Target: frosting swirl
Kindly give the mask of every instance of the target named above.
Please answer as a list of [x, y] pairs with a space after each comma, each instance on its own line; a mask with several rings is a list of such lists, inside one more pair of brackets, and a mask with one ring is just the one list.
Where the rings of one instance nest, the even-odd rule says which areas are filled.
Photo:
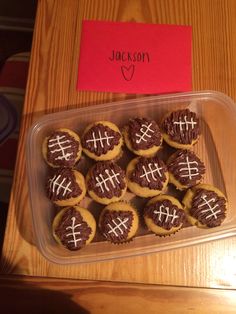
[[183, 185], [187, 187], [190, 187], [197, 184], [202, 178], [205, 172], [205, 167], [203, 162], [196, 156], [194, 152], [187, 150], [179, 150], [171, 156], [171, 160], [167, 165], [169, 172], [173, 175], [175, 179]]
[[189, 109], [187, 109], [172, 112], [170, 115], [165, 118], [162, 124], [162, 128], [164, 132], [168, 135], [171, 140], [181, 144], [192, 144], [193, 141], [197, 139], [200, 134], [200, 131], [199, 120], [195, 112], [191, 112]]
[[80, 145], [78, 141], [72, 136], [67, 132], [63, 131], [55, 131], [48, 137], [47, 142], [47, 160], [52, 164], [59, 167], [72, 167], [75, 163], [78, 153]]
[[119, 142], [121, 138], [121, 134], [106, 126], [100, 123], [99, 123], [89, 129], [84, 135], [82, 139], [82, 146], [86, 149], [98, 156], [101, 156], [102, 154], [106, 154], [108, 151], [113, 150], [114, 147], [119, 144]]
[[127, 127], [129, 139], [132, 147], [135, 150], [145, 150], [150, 148], [154, 146], [160, 146], [162, 142], [162, 136], [159, 128], [156, 122], [153, 120], [145, 118], [137, 118], [133, 119], [130, 119]]
[[120, 197], [122, 194], [122, 190], [126, 189], [126, 183], [125, 174], [124, 170], [119, 167], [116, 163], [107, 161], [99, 162], [91, 169], [89, 174], [89, 178], [87, 182], [88, 190], [91, 191], [91, 190], [95, 193], [101, 198], [106, 198], [110, 199], [113, 197]]
[[194, 196], [192, 200], [192, 205], [190, 209], [189, 208], [190, 215], [197, 219], [200, 223], [209, 227], [215, 227], [221, 225], [222, 221], [226, 218], [226, 198], [219, 196], [216, 192], [204, 189], [197, 189]]
[[150, 218], [154, 223], [154, 224], [167, 230], [169, 230], [174, 227], [178, 227], [184, 222], [185, 218], [185, 214], [183, 210], [179, 208], [175, 205], [169, 200], [165, 199], [167, 200], [158, 201], [152, 204], [146, 206], [144, 210], [144, 215]]
[[161, 160], [157, 157], [147, 158], [143, 157], [139, 157], [134, 169], [130, 174], [129, 176], [130, 180], [138, 184], [142, 187], [146, 187], [150, 189], [158, 190], [162, 190], [164, 184], [167, 178], [166, 177], [167, 168], [163, 161]]
[[76, 181], [76, 179], [73, 171], [69, 168], [63, 168], [56, 170], [53, 174], [53, 175], [48, 178], [46, 186], [46, 190], [48, 198], [53, 201], [64, 200], [79, 196], [82, 192], [81, 188], [79, 186]]
[[63, 245], [68, 249], [74, 251], [74, 250], [78, 250], [85, 246], [86, 242], [89, 238], [89, 237], [92, 232], [92, 230], [87, 223], [83, 219], [79, 211], [75, 210], [73, 207], [69, 207], [62, 216], [58, 224], [55, 229], [55, 233], [60, 240]]
[[106, 210], [103, 215], [100, 224], [100, 228], [102, 233], [106, 238], [109, 241], [113, 243], [118, 243], [126, 241], [127, 239], [134, 219], [133, 214], [131, 211], [116, 211]]

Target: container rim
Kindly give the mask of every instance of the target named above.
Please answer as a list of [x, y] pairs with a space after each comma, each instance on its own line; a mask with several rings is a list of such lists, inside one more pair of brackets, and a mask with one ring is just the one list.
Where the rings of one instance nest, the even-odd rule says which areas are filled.
[[[117, 101], [82, 107], [82, 108], [71, 109], [43, 115], [43, 116], [35, 121], [29, 129], [26, 139], [26, 159], [26, 163], [27, 176], [30, 187], [32, 184], [32, 178], [30, 175], [32, 168], [31, 161], [31, 154], [30, 145], [34, 134], [44, 127], [44, 125], [58, 120], [62, 114], [66, 119], [74, 114], [79, 112], [80, 114], [93, 112], [95, 108], [100, 111], [107, 111], [111, 106], [113, 111], [120, 110], [118, 107], [129, 102], [134, 105], [141, 102], [164, 101], [179, 99], [183, 100], [189, 98], [207, 98], [216, 99], [224, 104], [236, 115], [236, 106], [231, 98], [222, 92], [211, 90], [204, 90], [200, 91], [195, 91], [170, 94], [165, 94], [150, 96], [146, 96], [132, 99]], [[33, 214], [32, 205], [33, 207], [33, 196], [29, 187], [29, 192], [33, 229], [37, 246], [39, 250], [46, 259], [57, 264], [78, 264], [104, 261], [136, 256], [151, 254], [163, 251], [170, 250], [220, 239], [236, 235], [236, 226], [229, 228], [226, 233], [225, 230], [220, 230], [208, 236], [207, 238], [203, 235], [196, 238], [182, 240], [167, 244], [162, 244], [157, 247], [154, 247], [145, 252], [145, 248], [141, 249], [140, 248], [124, 253], [121, 257], [107, 255], [103, 256], [94, 256], [84, 257], [80, 262], [79, 257], [70, 259], [58, 256], [47, 250], [42, 243], [39, 238], [40, 231], [37, 224], [37, 220]]]
[[118, 106], [131, 101], [133, 105], [134, 104], [144, 101], [152, 101], [156, 100], [161, 101], [170, 99], [181, 98], [197, 97], [202, 96], [208, 97], [210, 96], [222, 101], [228, 106], [232, 108], [236, 115], [236, 110], [233, 99], [227, 95], [222, 92], [211, 90], [200, 90], [202, 91], [197, 91], [173, 93], [147, 96], [126, 100], [115, 101], [111, 102], [85, 106], [85, 107], [60, 111], [53, 113], [45, 114], [33, 123], [28, 131], [28, 135], [27, 142], [29, 141], [30, 134], [34, 132], [34, 128], [42, 125], [49, 122], [49, 121], [53, 121], [57, 120], [59, 115], [65, 115], [65, 118], [70, 115], [79, 111], [81, 113], [85, 112], [88, 113], [92, 111], [96, 108], [102, 107], [102, 111], [106, 111], [110, 106], [116, 105], [117, 108], [113, 108], [114, 111], [119, 110]]

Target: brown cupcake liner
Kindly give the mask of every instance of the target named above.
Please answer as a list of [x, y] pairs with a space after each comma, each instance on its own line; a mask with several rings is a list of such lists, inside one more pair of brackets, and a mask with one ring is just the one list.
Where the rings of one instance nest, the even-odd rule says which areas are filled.
[[115, 245], [129, 244], [130, 243], [133, 241], [134, 237], [133, 237], [130, 239], [125, 241], [119, 242], [112, 242], [107, 240], [107, 242], [108, 242]]
[[171, 236], [179, 232], [182, 228], [182, 226], [180, 229], [176, 230], [176, 231], [169, 234], [163, 235], [156, 234], [154, 233], [155, 236], [158, 237], [164, 238], [170, 236]]
[[[160, 237], [164, 237], [162, 238], [176, 234], [176, 233], [183, 228], [183, 223], [181, 227], [182, 228], [180, 228], [174, 232], [170, 233], [171, 234], [161, 235], [157, 234], [148, 228], [149, 227], [145, 224], [145, 220], [144, 223], [145, 226], [147, 231], [148, 230], [150, 232], [155, 236]], [[161, 228], [160, 225], [159, 227]]]

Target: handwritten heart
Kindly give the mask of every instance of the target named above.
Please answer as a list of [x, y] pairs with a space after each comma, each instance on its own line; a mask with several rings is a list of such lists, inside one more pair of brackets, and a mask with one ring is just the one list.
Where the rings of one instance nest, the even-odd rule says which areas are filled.
[[121, 71], [123, 76], [126, 81], [130, 81], [133, 78], [135, 67], [134, 65], [130, 65], [129, 67], [123, 66], [121, 66]]

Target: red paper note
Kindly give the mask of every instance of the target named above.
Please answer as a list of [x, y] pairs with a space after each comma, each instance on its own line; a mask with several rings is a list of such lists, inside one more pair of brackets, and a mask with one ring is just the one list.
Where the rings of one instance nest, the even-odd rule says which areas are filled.
[[77, 89], [82, 90], [116, 92], [148, 94], [187, 91], [191, 90], [191, 27], [187, 26], [165, 25], [133, 23], [90, 21], [83, 21], [79, 66], [79, 71]]

